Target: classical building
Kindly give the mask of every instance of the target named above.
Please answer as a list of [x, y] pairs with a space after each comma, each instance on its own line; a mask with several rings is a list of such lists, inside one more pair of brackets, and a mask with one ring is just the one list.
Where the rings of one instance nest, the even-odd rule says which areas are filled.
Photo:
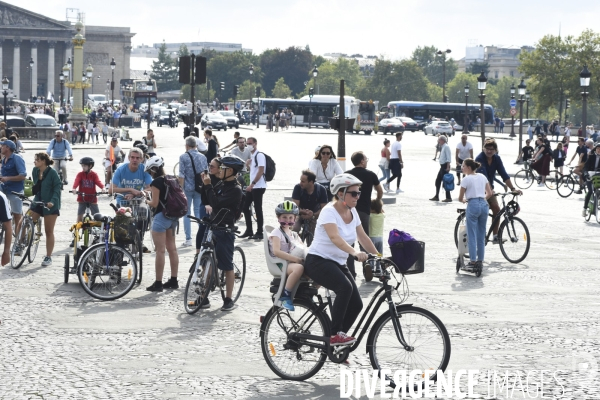
[[[10, 82], [9, 86], [16, 99], [26, 100], [31, 96], [47, 96], [48, 92], [52, 93], [58, 102], [60, 87], [59, 75], [63, 67], [72, 56], [72, 46], [71, 41], [75, 33], [74, 25], [69, 21], [59, 21], [0, 1], [0, 77], [7, 76]], [[106, 79], [111, 79], [110, 61], [114, 58], [116, 65], [114, 72], [114, 81], [118, 82], [123, 78], [129, 78], [130, 66], [131, 39], [134, 34], [130, 32], [130, 28], [94, 26], [86, 25], [84, 35], [86, 39], [84, 50], [84, 70], [90, 63], [94, 70], [94, 92], [105, 93]], [[85, 71], [70, 71], [81, 74]], [[33, 59], [33, 69], [29, 66]]]
[[[204, 50], [213, 50], [219, 52], [233, 52], [240, 51], [252, 53], [252, 49], [244, 48], [243, 49], [242, 44], [232, 43], [210, 42], [189, 42], [183, 43], [165, 43], [166, 48], [166, 52], [172, 56], [178, 56], [181, 45], [185, 45], [190, 53], [200, 54]], [[130, 56], [134, 57], [157, 58], [159, 50], [163, 43], [155, 43], [151, 46], [145, 45], [137, 46], [132, 51]]]
[[499, 79], [503, 77], [521, 77], [522, 74], [517, 70], [520, 65], [519, 54], [523, 51], [531, 51], [535, 48], [528, 46], [523, 46], [520, 48], [504, 48], [496, 46], [470, 46], [466, 48], [466, 54], [465, 58], [458, 60], [458, 72], [465, 72], [466, 68], [474, 62], [483, 63], [488, 63], [489, 67], [489, 71], [488, 78], [492, 78]]

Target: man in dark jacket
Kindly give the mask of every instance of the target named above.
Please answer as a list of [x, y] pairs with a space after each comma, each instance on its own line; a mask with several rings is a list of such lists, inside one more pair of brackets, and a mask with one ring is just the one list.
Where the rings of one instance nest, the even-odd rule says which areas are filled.
[[[589, 154], [585, 163], [583, 170], [584, 170], [584, 175], [589, 172], [590, 177], [596, 173], [600, 172], [600, 144], [596, 144], [593, 151]], [[588, 190], [585, 199], [583, 206], [582, 216], [585, 217], [589, 202], [593, 191], [593, 187], [591, 179], [588, 179], [586, 182]]]

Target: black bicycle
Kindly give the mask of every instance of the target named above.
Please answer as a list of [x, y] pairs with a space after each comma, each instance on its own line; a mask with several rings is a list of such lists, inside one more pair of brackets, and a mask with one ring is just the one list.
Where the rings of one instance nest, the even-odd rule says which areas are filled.
[[[530, 248], [531, 241], [528, 229], [524, 221], [515, 216], [520, 212], [520, 207], [515, 199], [519, 192], [510, 192], [493, 195], [500, 197], [502, 202], [502, 207], [495, 219], [490, 210], [489, 217], [493, 219], [486, 236], [485, 244], [493, 240], [493, 229], [495, 225], [499, 224], [498, 237], [498, 242], [501, 251], [506, 260], [512, 263], [519, 263], [525, 259]], [[457, 211], [459, 215], [457, 219], [454, 231], [454, 238], [457, 249], [458, 245], [459, 232], [461, 225], [466, 225], [466, 209], [459, 208]], [[514, 196], [508, 204], [505, 203], [505, 197], [509, 195]]]
[[[310, 378], [320, 370], [328, 357], [334, 363], [343, 363], [350, 353], [358, 348], [370, 327], [366, 348], [372, 367], [377, 370], [445, 370], [450, 360], [451, 346], [449, 335], [443, 323], [430, 311], [408, 304], [402, 304], [408, 297], [408, 286], [404, 274], [392, 260], [371, 255], [369, 260], [379, 260], [382, 272], [380, 278], [382, 285], [374, 295], [361, 317], [351, 336], [356, 337], [356, 342], [347, 346], [330, 346], [331, 322], [326, 310], [331, 310], [332, 303], [330, 293], [326, 290], [326, 301], [318, 293], [318, 289], [309, 282], [300, 283], [293, 301], [295, 311], [290, 311], [282, 307], [273, 306], [261, 320], [260, 338], [263, 357], [272, 371], [283, 379], [300, 381]], [[388, 308], [373, 322], [384, 302]], [[395, 292], [399, 297], [400, 302], [392, 297]], [[431, 378], [434, 382], [437, 378], [437, 374], [433, 373]], [[389, 376], [392, 388], [396, 385]], [[389, 284], [392, 277], [396, 284]], [[278, 291], [272, 285], [271, 292]], [[396, 273], [400, 275], [400, 279], [396, 278]]]

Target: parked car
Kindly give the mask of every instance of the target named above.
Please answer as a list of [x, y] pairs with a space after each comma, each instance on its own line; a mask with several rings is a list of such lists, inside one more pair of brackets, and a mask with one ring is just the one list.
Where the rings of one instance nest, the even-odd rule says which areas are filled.
[[[162, 109], [160, 110], [160, 114], [158, 117], [157, 124], [160, 128], [164, 125], [169, 126], [172, 128], [178, 126], [179, 119], [175, 113], [175, 110], [171, 109]], [[170, 121], [172, 121], [172, 125], [170, 125]]]
[[[13, 115], [7, 115], [6, 118], [7, 127], [9, 128], [18, 127], [26, 127], [26, 123], [24, 119], [20, 117]], [[1, 121], [3, 117], [0, 117]]]
[[414, 132], [418, 130], [418, 125], [416, 121], [410, 118], [406, 117], [394, 117], [399, 120], [404, 124], [405, 130], [409, 131]]
[[43, 114], [28, 114], [25, 120], [27, 126], [32, 127], [58, 127], [56, 120], [51, 116]]
[[386, 118], [379, 121], [377, 132], [381, 132], [385, 135], [388, 133], [404, 132], [405, 128], [403, 122], [395, 118]]
[[201, 121], [201, 128], [205, 128], [210, 126], [213, 129], [220, 130], [222, 129], [227, 130], [228, 124], [227, 120], [218, 112], [212, 113], [207, 113], [202, 116]]
[[231, 128], [239, 128], [239, 120], [235, 115], [233, 111], [228, 111], [220, 110], [222, 111], [218, 111], [227, 121], [227, 126]]
[[444, 133], [448, 136], [454, 136], [454, 130], [448, 121], [434, 121], [425, 127], [424, 130], [425, 135], [430, 134], [435, 135], [439, 134]]

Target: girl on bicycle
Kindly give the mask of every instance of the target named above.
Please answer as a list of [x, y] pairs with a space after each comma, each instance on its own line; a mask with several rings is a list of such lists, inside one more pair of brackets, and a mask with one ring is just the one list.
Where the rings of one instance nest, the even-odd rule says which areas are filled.
[[332, 318], [330, 346], [347, 345], [353, 343], [356, 339], [346, 334], [354, 323], [362, 308], [363, 304], [354, 279], [346, 265], [348, 255], [352, 255], [360, 262], [364, 262], [369, 258], [366, 253], [356, 250], [347, 243], [355, 243], [357, 239], [364, 249], [370, 253], [377, 254], [377, 250], [362, 227], [359, 216], [355, 208], [361, 193], [359, 189], [362, 182], [352, 174], [342, 173], [331, 180], [330, 189], [335, 198], [322, 209], [318, 219], [314, 238], [304, 264], [306, 274], [318, 284], [333, 291], [337, 295], [331, 313]]
[[34, 166], [32, 171], [33, 185], [32, 191], [34, 195], [33, 201], [46, 203], [46, 207], [32, 205], [29, 211], [35, 224], [40, 217], [44, 217], [44, 226], [46, 237], [46, 254], [41, 265], [46, 266], [52, 265], [52, 254], [55, 242], [54, 231], [56, 220], [60, 213], [62, 183], [56, 171], [50, 167], [54, 162], [46, 152], [35, 153]]
[[473, 267], [477, 265], [480, 268], [484, 258], [485, 250], [486, 223], [488, 218], [489, 208], [487, 200], [494, 194], [486, 176], [475, 172], [481, 167], [481, 163], [474, 161], [471, 157], [463, 160], [462, 171], [466, 176], [462, 179], [459, 197], [459, 202], [468, 203], [466, 211], [466, 222], [468, 241], [469, 255], [470, 259], [469, 266]]
[[287, 269], [287, 278], [284, 290], [280, 298], [283, 307], [291, 311], [295, 311], [291, 295], [294, 287], [304, 273], [304, 268], [302, 265], [304, 257], [304, 248], [300, 239], [297, 233], [291, 230], [299, 213], [299, 209], [297, 205], [290, 201], [285, 201], [277, 206], [275, 211], [280, 227], [268, 234], [271, 256], [280, 258], [289, 262]]

